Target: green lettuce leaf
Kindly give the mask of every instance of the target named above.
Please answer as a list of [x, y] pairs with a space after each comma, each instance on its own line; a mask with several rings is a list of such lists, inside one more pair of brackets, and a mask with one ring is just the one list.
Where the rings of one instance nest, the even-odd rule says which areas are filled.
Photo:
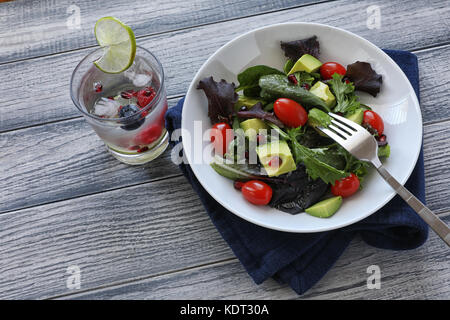
[[314, 152], [318, 160], [319, 160], [335, 168], [340, 170], [344, 170], [346, 165], [346, 161], [345, 159], [335, 148], [331, 147], [321, 147], [319, 148], [311, 148]]
[[238, 91], [245, 90], [246, 93], [254, 96], [257, 91], [260, 90], [258, 84], [260, 77], [265, 75], [276, 74], [284, 75], [284, 73], [274, 68], [268, 66], [262, 65], [256, 65], [258, 66], [253, 66], [246, 69], [242, 72], [238, 74], [237, 78], [239, 82], [239, 86], [235, 89]]
[[243, 90], [243, 92], [244, 96], [254, 98], [259, 98], [260, 96], [260, 94], [261, 88], [258, 86], [255, 87], [247, 88]]
[[291, 70], [295, 63], [293, 60], [289, 59], [288, 59], [285, 64], [283, 68], [283, 69], [286, 75], [287, 74], [288, 74], [290, 70]]
[[352, 82], [347, 83], [343, 81], [343, 76], [339, 74], [335, 73], [332, 78], [328, 83], [336, 98], [337, 103], [333, 110], [335, 113], [340, 112], [345, 114], [349, 114], [354, 113], [356, 109], [360, 108], [360, 102], [358, 101], [358, 97], [354, 94], [355, 88]]
[[297, 141], [297, 137], [299, 133], [298, 128], [288, 130], [288, 134], [291, 139], [291, 150], [293, 154], [297, 164], [301, 162], [305, 165], [306, 171], [310, 177], [314, 180], [318, 178], [322, 179], [325, 183], [329, 183], [334, 184], [336, 180], [346, 177], [349, 174], [344, 171], [336, 168], [320, 160], [318, 155], [324, 156], [324, 149], [311, 149], [306, 147], [302, 145]]
[[256, 165], [252, 165], [245, 163], [244, 164], [238, 163], [230, 163], [225, 159], [215, 156], [214, 160], [210, 164], [213, 169], [220, 175], [232, 180], [243, 180], [262, 179], [266, 176], [262, 168]]
[[342, 155], [345, 159], [346, 163], [344, 170], [345, 171], [349, 173], [353, 173], [357, 175], [360, 180], [361, 182], [363, 178], [367, 173], [370, 167], [370, 163], [365, 161], [362, 161], [358, 159], [352, 155], [346, 150], [342, 147], [338, 145], [337, 146], [336, 152], [337, 152]]
[[331, 116], [330, 116], [326, 113], [316, 108], [314, 108], [308, 111], [308, 124], [314, 127], [320, 126], [326, 128], [331, 124], [332, 120]]
[[295, 72], [294, 75], [296, 78], [298, 82], [297, 86], [301, 86], [306, 84], [310, 86], [310, 88], [315, 81], [317, 79], [309, 73], [304, 71], [298, 71], [300, 72]]
[[356, 95], [351, 95], [346, 98], [339, 104], [334, 108], [334, 112], [339, 112], [343, 113], [347, 115], [352, 114], [360, 107], [360, 102], [356, 99], [358, 99]]
[[266, 100], [274, 100], [281, 97], [289, 98], [298, 102], [305, 107], [319, 107], [328, 112], [330, 111], [329, 107], [320, 98], [301, 87], [295, 85], [291, 83], [285, 75], [272, 74], [263, 76], [259, 80], [259, 85], [262, 89], [261, 93], [261, 97]]

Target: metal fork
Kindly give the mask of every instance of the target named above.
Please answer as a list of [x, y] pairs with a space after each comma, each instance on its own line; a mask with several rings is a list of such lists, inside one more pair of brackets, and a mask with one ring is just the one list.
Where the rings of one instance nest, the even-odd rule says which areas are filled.
[[382, 165], [378, 157], [378, 145], [376, 140], [366, 129], [352, 121], [333, 113], [328, 113], [332, 118], [332, 122], [327, 128], [321, 127], [317, 128], [334, 140], [354, 156], [360, 160], [367, 161], [371, 163], [385, 180], [415, 211], [445, 242], [450, 247], [450, 228], [436, 215], [393, 177]]

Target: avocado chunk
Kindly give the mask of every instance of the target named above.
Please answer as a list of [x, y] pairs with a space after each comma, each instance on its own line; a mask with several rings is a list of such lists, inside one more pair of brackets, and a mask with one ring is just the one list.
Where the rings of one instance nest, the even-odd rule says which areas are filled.
[[244, 135], [249, 138], [248, 139], [253, 141], [255, 140], [257, 135], [261, 129], [269, 129], [269, 127], [263, 120], [255, 118], [253, 118], [244, 121], [240, 123], [240, 126], [244, 132]]
[[363, 120], [364, 112], [365, 110], [361, 108], [358, 108], [352, 113], [346, 116], [346, 118], [360, 125], [362, 124]]
[[314, 72], [315, 72], [321, 67], [322, 63], [316, 58], [311, 55], [307, 54], [304, 54], [304, 55], [300, 57], [291, 69], [288, 74], [289, 75], [299, 71], [305, 71], [309, 73]]
[[288, 145], [286, 141], [278, 140], [280, 141], [273, 141], [267, 144], [261, 145], [256, 148], [256, 152], [258, 155], [260, 161], [264, 167], [267, 173], [270, 177], [274, 176], [278, 176], [285, 173], [296, 170], [296, 165], [291, 152]]
[[264, 104], [264, 101], [257, 99], [252, 98], [241, 95], [240, 95], [236, 104], [235, 105], [235, 110], [238, 111], [242, 106], [246, 106], [249, 109], [255, 105], [256, 103], [261, 102]]
[[327, 218], [333, 215], [340, 207], [342, 203], [342, 197], [340, 196], [336, 196], [331, 198], [323, 200], [306, 209], [305, 208], [305, 212], [313, 216], [321, 218]]
[[331, 108], [335, 106], [336, 102], [335, 96], [332, 94], [328, 85], [320, 81], [317, 81], [311, 88], [309, 91], [313, 94], [317, 96], [322, 100], [323, 100], [328, 107]]

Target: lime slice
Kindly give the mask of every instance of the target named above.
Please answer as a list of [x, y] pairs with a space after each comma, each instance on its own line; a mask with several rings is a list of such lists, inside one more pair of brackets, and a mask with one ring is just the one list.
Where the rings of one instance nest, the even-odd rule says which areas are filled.
[[119, 73], [124, 71], [130, 67], [134, 60], [136, 52], [136, 43], [134, 34], [131, 28], [120, 21], [116, 18], [112, 17], [105, 17], [98, 20], [95, 25], [95, 35], [98, 43], [104, 50], [103, 56], [93, 63], [102, 71], [106, 73]]

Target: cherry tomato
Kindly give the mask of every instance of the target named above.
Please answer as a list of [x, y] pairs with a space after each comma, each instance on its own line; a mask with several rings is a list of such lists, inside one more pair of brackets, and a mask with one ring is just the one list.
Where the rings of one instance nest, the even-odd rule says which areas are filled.
[[360, 184], [359, 178], [353, 173], [351, 173], [350, 176], [343, 178], [340, 180], [336, 180], [335, 184], [331, 186], [331, 192], [336, 196], [348, 197], [355, 193], [359, 188]]
[[287, 126], [292, 127], [297, 127], [302, 126], [308, 121], [308, 116], [306, 111], [300, 104], [293, 100], [286, 98], [278, 98], [274, 103], [274, 111], [276, 116]]
[[272, 188], [265, 183], [257, 180], [252, 180], [247, 182], [243, 185], [241, 190], [243, 195], [246, 200], [253, 204], [258, 205], [267, 205], [270, 201], [272, 197]]
[[346, 73], [346, 69], [340, 64], [336, 62], [328, 62], [323, 64], [320, 68], [320, 73], [323, 79], [325, 80], [332, 79], [332, 74], [337, 73], [341, 75], [345, 75]]
[[367, 124], [377, 131], [379, 136], [383, 135], [384, 128], [384, 124], [382, 118], [375, 112], [370, 110], [366, 110], [364, 113], [363, 120], [363, 124]]
[[210, 135], [210, 141], [214, 144], [214, 148], [217, 154], [223, 156], [227, 151], [229, 143], [234, 139], [234, 133], [232, 129], [229, 124], [225, 123], [216, 123], [212, 128]]

